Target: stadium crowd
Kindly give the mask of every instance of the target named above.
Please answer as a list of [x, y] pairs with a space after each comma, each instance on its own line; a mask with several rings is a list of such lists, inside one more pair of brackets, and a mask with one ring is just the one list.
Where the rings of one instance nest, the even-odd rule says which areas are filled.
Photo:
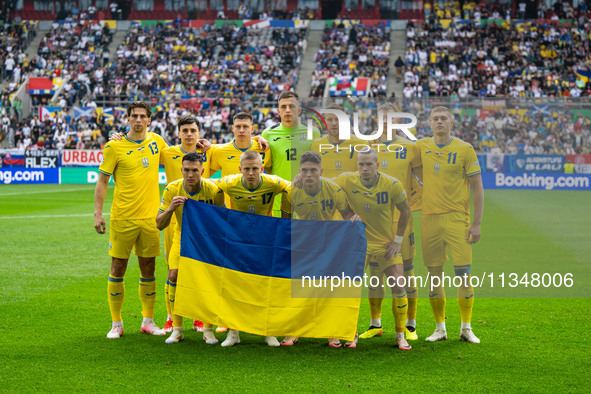
[[0, 63], [0, 83], [8, 79], [8, 91], [12, 92], [16, 90], [19, 85], [24, 79], [24, 75], [28, 73], [31, 66], [29, 57], [26, 52], [27, 47], [36, 35], [36, 24], [24, 20], [19, 23], [15, 22], [0, 24]]
[[305, 30], [293, 29], [270, 29], [250, 30], [230, 23], [218, 28], [208, 24], [201, 29], [184, 27], [180, 24], [160, 25], [153, 27], [142, 27], [136, 23], [131, 29], [124, 41], [117, 49], [116, 60], [106, 67], [97, 71], [90, 79], [91, 98], [98, 101], [106, 100], [113, 96], [123, 97], [126, 102], [132, 99], [145, 99], [151, 96], [173, 93], [179, 97], [234, 97], [267, 96], [292, 87], [297, 81], [297, 75], [305, 41]]
[[340, 79], [353, 79], [357, 77], [371, 78], [371, 96], [386, 96], [387, 78], [389, 68], [390, 32], [382, 24], [373, 26], [355, 25], [347, 29], [342, 23], [339, 25], [324, 29], [321, 46], [314, 58], [317, 65], [313, 75], [310, 97], [323, 97], [327, 78], [334, 77]]
[[[97, 111], [95, 102], [90, 102], [91, 116], [72, 117], [67, 110], [59, 110], [41, 120], [38, 116], [31, 116], [19, 121], [17, 115], [12, 117], [8, 114], [0, 115], [0, 121], [3, 137], [9, 138], [11, 148], [22, 150], [31, 149], [102, 149], [109, 138], [115, 133], [127, 132], [129, 126], [123, 114], [117, 111], [112, 114], [105, 115], [100, 107]], [[163, 137], [166, 142], [172, 145], [180, 143], [176, 124], [179, 118], [193, 113], [203, 126], [202, 131], [202, 137], [209, 139], [212, 143], [223, 143], [230, 142], [233, 138], [231, 127], [231, 120], [234, 115], [244, 109], [252, 113], [255, 120], [255, 126], [253, 134], [258, 135], [265, 128], [277, 123], [279, 119], [274, 111], [264, 110], [247, 102], [242, 105], [232, 103], [226, 106], [223, 102], [214, 101], [211, 107], [194, 112], [174, 105], [161, 104], [156, 107], [150, 128]]]
[[[75, 102], [87, 99], [87, 94], [91, 91], [90, 82], [93, 77], [102, 73], [101, 67], [108, 59], [108, 46], [111, 42], [113, 34], [106, 23], [102, 27], [100, 22], [69, 17], [62, 23], [54, 22], [51, 29], [42, 40], [38, 49], [39, 56], [32, 61], [32, 76], [39, 76], [60, 77], [66, 84], [64, 91], [64, 98], [67, 107], [71, 107]], [[33, 97], [33, 105], [39, 105], [47, 101], [47, 97]]]
[[508, 19], [502, 22], [486, 24], [477, 23], [450, 23], [448, 27], [443, 27], [440, 21], [436, 19], [424, 24], [409, 22], [407, 30], [406, 70], [404, 74], [404, 97], [453, 96], [463, 97], [472, 96], [495, 97], [499, 96], [522, 97], [578, 97], [591, 95], [591, 83], [588, 79], [588, 67], [589, 50], [586, 44], [591, 25], [585, 17], [562, 23], [551, 23], [531, 21], [526, 22]]
[[[478, 153], [529, 154], [591, 154], [591, 118], [583, 113], [574, 114], [567, 110], [555, 107], [546, 113], [533, 109], [520, 113], [515, 110], [482, 111], [482, 116], [475, 111], [463, 111], [455, 109], [454, 135], [470, 143]], [[413, 113], [417, 114], [418, 122], [416, 128], [416, 138], [423, 138], [431, 135], [428, 117], [429, 109], [415, 102], [411, 104], [407, 103], [404, 108]]]

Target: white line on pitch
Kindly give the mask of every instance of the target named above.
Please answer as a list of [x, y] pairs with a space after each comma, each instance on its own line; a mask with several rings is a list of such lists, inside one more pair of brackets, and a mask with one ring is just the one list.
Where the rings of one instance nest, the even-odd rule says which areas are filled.
[[[71, 214], [67, 215], [48, 215], [26, 216], [6, 216], [4, 217], [0, 216], [0, 220], [5, 219], [26, 219], [47, 218], [55, 218], [74, 217], [93, 216], [93, 214]], [[104, 213], [103, 216], [108, 216], [111, 214], [109, 213]]]
[[38, 194], [53, 193], [57, 193], [75, 191], [85, 191], [92, 190], [95, 188], [94, 187], [90, 189], [89, 188], [69, 189], [56, 190], [44, 191], [22, 192], [16, 193], [10, 193], [0, 194], [0, 197], [4, 196], [23, 195]]

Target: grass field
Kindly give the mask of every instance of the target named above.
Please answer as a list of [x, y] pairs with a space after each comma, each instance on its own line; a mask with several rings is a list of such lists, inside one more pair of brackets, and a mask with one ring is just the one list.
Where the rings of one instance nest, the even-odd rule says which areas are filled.
[[[384, 306], [384, 337], [361, 341], [357, 349], [328, 349], [325, 340], [305, 339], [292, 348], [268, 348], [261, 337], [242, 334], [242, 343], [232, 348], [206, 345], [185, 320], [186, 341], [176, 345], [165, 345], [164, 338], [140, 335], [141, 309], [135, 286], [140, 271], [133, 256], [126, 275], [127, 291], [123, 312], [126, 333], [121, 340], [106, 340], [110, 319], [105, 293], [110, 259], [107, 254], [108, 236], [96, 234], [93, 228], [93, 189], [92, 185], [0, 186], [0, 238], [3, 242], [0, 264], [0, 287], [4, 296], [0, 299], [0, 391], [197, 391], [395, 391], [553, 391], [559, 388], [569, 391], [588, 391], [590, 386], [591, 348], [586, 336], [591, 329], [591, 303], [588, 298], [530, 298], [541, 295], [557, 296], [562, 293], [520, 290], [518, 294], [529, 298], [478, 298], [475, 303], [473, 329], [483, 342], [478, 346], [459, 341], [459, 311], [454, 299], [448, 302], [448, 341], [432, 344], [423, 341], [435, 328], [427, 298], [420, 299], [417, 319], [419, 339], [410, 353], [393, 349], [394, 332], [389, 299]], [[565, 267], [573, 267], [578, 291], [573, 296], [589, 295], [589, 273], [591, 269], [591, 243], [588, 238], [591, 219], [591, 196], [589, 192], [531, 191], [487, 191], [481, 241], [474, 249], [474, 272], [522, 269], [532, 272], [556, 272]], [[165, 266], [162, 256], [157, 260], [158, 298], [155, 320], [162, 326], [165, 316], [163, 293]], [[359, 330], [364, 331], [369, 321], [368, 302], [362, 299]], [[417, 251], [416, 266], [422, 266], [420, 246]], [[107, 211], [113, 196], [111, 187], [105, 206]]]

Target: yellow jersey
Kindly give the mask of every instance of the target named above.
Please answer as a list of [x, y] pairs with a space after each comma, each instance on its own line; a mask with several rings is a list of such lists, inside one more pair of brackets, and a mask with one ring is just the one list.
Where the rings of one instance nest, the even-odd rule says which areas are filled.
[[[179, 179], [170, 183], [165, 187], [162, 198], [162, 202], [158, 211], [163, 212], [169, 207], [173, 197], [178, 196], [186, 197], [190, 199], [209, 204], [216, 205], [221, 207], [225, 206], [224, 199], [224, 192], [212, 181], [202, 178], [199, 190], [195, 193], [191, 194], [184, 188], [184, 179]], [[176, 218], [175, 236], [180, 235], [182, 227], [183, 204], [175, 209], [174, 213]]]
[[240, 173], [239, 169], [240, 161], [240, 155], [249, 150], [253, 150], [260, 153], [263, 163], [263, 167], [267, 167], [271, 166], [272, 160], [271, 155], [271, 151], [264, 152], [258, 143], [258, 139], [253, 138], [250, 147], [245, 149], [241, 149], [236, 146], [235, 141], [226, 144], [218, 145], [213, 145], [208, 152], [209, 161], [210, 163], [209, 168], [210, 172], [208, 177], [212, 175], [216, 172], [221, 169], [221, 177]]
[[472, 146], [459, 138], [453, 137], [445, 146], [438, 146], [434, 141], [433, 136], [419, 140], [417, 144], [420, 149], [423, 166], [423, 215], [440, 214], [452, 212], [462, 212], [470, 215], [470, 186], [468, 178], [481, 172], [477, 156]]
[[[181, 170], [183, 156], [190, 152], [185, 152], [180, 145], [176, 145], [164, 149], [161, 154], [160, 160], [160, 164], [164, 164], [167, 182], [170, 183], [176, 180], [183, 178]], [[204, 170], [203, 176], [207, 178], [209, 175], [209, 163], [206, 156], [201, 148], [197, 148], [194, 152], [203, 154], [204, 158], [203, 166]]]
[[378, 181], [373, 185], [368, 187], [362, 183], [358, 172], [342, 174], [334, 180], [345, 191], [349, 205], [355, 213], [360, 216], [362, 220], [366, 225], [366, 236], [368, 244], [385, 244], [393, 241], [396, 234], [397, 221], [394, 219], [395, 211], [395, 205], [402, 203], [406, 200], [406, 193], [401, 182], [394, 178], [385, 174], [378, 172]]
[[160, 155], [163, 149], [167, 147], [166, 142], [159, 135], [152, 132], [146, 132], [145, 138], [140, 141], [134, 141], [124, 135], [122, 140], [108, 142], [103, 151], [104, 160], [98, 169], [102, 173], [113, 177], [115, 184], [114, 198], [111, 209], [111, 220], [147, 219], [155, 217], [159, 203], [159, 187], [158, 178]]
[[340, 215], [334, 216], [338, 212], [345, 212], [349, 207], [347, 202], [345, 193], [339, 185], [325, 178], [321, 177], [320, 181], [321, 183], [320, 190], [314, 195], [310, 195], [302, 188], [294, 188], [292, 192], [293, 204], [293, 209], [297, 218], [301, 219], [316, 220], [336, 220], [340, 219]]
[[[377, 150], [380, 172], [396, 178], [401, 182], [408, 195], [409, 203], [419, 201], [422, 191], [418, 182], [413, 182], [414, 176], [413, 169], [421, 167], [421, 157], [419, 149], [416, 143], [405, 138], [398, 136], [392, 141], [384, 142], [372, 145], [372, 147]], [[400, 217], [398, 210], [396, 218]], [[414, 184], [415, 188], [411, 188]]]
[[357, 153], [355, 150], [355, 145], [367, 145], [371, 142], [359, 140], [354, 138], [340, 142], [339, 144], [334, 144], [329, 141], [328, 136], [318, 139], [313, 142], [310, 150], [321, 155], [323, 172], [323, 176], [327, 178], [334, 178], [345, 172], [353, 172], [357, 171]]
[[[217, 184], [230, 198], [230, 208], [235, 210], [268, 216], [272, 216], [273, 202], [276, 195], [287, 194], [288, 198], [291, 191], [291, 184], [283, 179], [273, 175], [261, 174], [261, 181], [258, 187], [253, 190], [247, 189], [243, 182], [243, 176], [239, 174], [224, 177], [218, 180]], [[280, 208], [286, 213], [291, 214], [291, 208], [290, 210], [284, 202]], [[282, 200], [289, 200], [286, 197]]]

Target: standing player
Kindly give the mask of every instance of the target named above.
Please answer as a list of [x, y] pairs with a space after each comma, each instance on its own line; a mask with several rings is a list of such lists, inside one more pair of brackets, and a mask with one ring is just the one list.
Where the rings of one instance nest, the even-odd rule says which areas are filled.
[[[197, 144], [200, 139], [200, 130], [201, 126], [196, 117], [190, 115], [179, 118], [177, 123], [178, 131], [182, 144], [169, 147], [162, 151], [160, 159], [160, 163], [164, 165], [168, 184], [183, 177], [181, 170], [183, 157], [186, 154], [192, 152], [205, 153], [204, 149], [197, 146]], [[172, 215], [171, 225], [165, 228], [165, 258], [168, 266], [176, 221], [176, 217]], [[165, 297], [168, 315], [166, 323], [163, 328], [165, 332], [172, 332], [172, 312], [169, 300], [169, 294], [170, 284], [168, 279], [165, 285]], [[200, 331], [204, 330], [202, 321], [194, 321], [193, 329]], [[202, 163], [205, 174], [209, 174], [209, 166], [207, 161]], [[205, 154], [203, 159], [207, 160]]]
[[[367, 251], [366, 262], [369, 266], [372, 277], [381, 277], [386, 274], [388, 285], [392, 288], [393, 300], [392, 309], [395, 320], [396, 336], [396, 342], [399, 349], [404, 350], [411, 350], [404, 335], [408, 303], [405, 287], [400, 285], [399, 277], [403, 277], [403, 265], [400, 251], [407, 225], [411, 214], [406, 199], [406, 195], [402, 183], [396, 179], [385, 174], [378, 172], [378, 154], [373, 148], [357, 154], [359, 171], [355, 173], [345, 173], [336, 178], [335, 182], [343, 188], [347, 196], [348, 201], [355, 214], [354, 219], [363, 221], [366, 225]], [[401, 212], [397, 220], [395, 213], [396, 209]]]
[[271, 152], [263, 148], [259, 142], [251, 137], [253, 129], [253, 118], [251, 114], [244, 112], [240, 112], [233, 117], [233, 121], [232, 130], [234, 134], [234, 140], [230, 143], [219, 145], [214, 145], [208, 152], [210, 167], [210, 173], [206, 172], [210, 176], [221, 169], [221, 178], [230, 175], [239, 174], [240, 160], [241, 154], [250, 150], [258, 152], [261, 156], [265, 169], [271, 172], [272, 158]]
[[[344, 191], [335, 183], [321, 176], [323, 172], [321, 156], [315, 152], [308, 151], [301, 154], [300, 163], [299, 182], [302, 186], [293, 189], [292, 194], [293, 210], [297, 219], [316, 220], [333, 220], [337, 217], [342, 217], [347, 219], [353, 216], [353, 212], [348, 205]], [[281, 343], [284, 346], [291, 346], [298, 342], [298, 337], [285, 337]], [[340, 347], [341, 344], [338, 338], [332, 338], [328, 340], [329, 347]]]
[[[261, 155], [257, 151], [248, 150], [240, 156], [240, 175], [230, 175], [220, 179], [218, 185], [230, 198], [231, 203], [230, 208], [239, 211], [268, 216], [272, 216], [274, 196], [283, 195], [287, 198], [282, 198], [282, 217], [291, 218], [291, 208], [288, 204], [291, 187], [290, 183], [276, 176], [264, 174]], [[232, 346], [240, 342], [239, 331], [235, 330], [230, 330], [222, 346]], [[281, 345], [275, 337], [268, 336], [264, 339], [269, 346], [277, 347]]]
[[[424, 261], [431, 277], [443, 275], [443, 266], [447, 256], [447, 248], [451, 252], [456, 276], [464, 276], [463, 286], [459, 286], [457, 296], [461, 317], [461, 328], [460, 339], [472, 343], [481, 343], [471, 330], [471, 318], [475, 293], [469, 282], [472, 259], [472, 244], [478, 242], [481, 233], [480, 226], [483, 212], [484, 196], [479, 162], [472, 146], [458, 138], [450, 136], [453, 123], [451, 112], [445, 106], [432, 109], [430, 116], [430, 125], [434, 133], [433, 137], [425, 138], [418, 141], [423, 163], [423, 207], [421, 219], [421, 236]], [[432, 285], [429, 295], [436, 324], [435, 332], [425, 340], [433, 342], [447, 339], [445, 320], [445, 306], [446, 302], [444, 288], [440, 286], [433, 288]], [[470, 187], [473, 191], [474, 217], [472, 225], [470, 225]]]
[[[250, 150], [258, 152], [261, 156], [266, 171], [270, 173], [272, 156], [269, 147], [269, 143], [261, 136], [252, 138], [253, 124], [253, 118], [251, 114], [244, 112], [240, 112], [233, 117], [233, 122], [232, 129], [235, 139], [231, 142], [226, 144], [218, 145], [214, 144], [207, 154], [209, 158], [209, 169], [204, 173], [209, 177], [219, 170], [221, 170], [221, 178], [230, 175], [239, 174], [240, 158], [241, 154]], [[225, 332], [228, 328], [219, 326], [215, 332]], [[226, 195], [226, 205], [230, 206], [231, 200]]]
[[[169, 296], [172, 313], [172, 333], [165, 343], [176, 343], [183, 339], [183, 320], [182, 316], [174, 314], [174, 307], [180, 255], [180, 247], [182, 224], [183, 204], [189, 199], [219, 206], [225, 206], [223, 193], [214, 182], [202, 178], [203, 170], [203, 155], [193, 152], [182, 156], [182, 178], [168, 184], [164, 191], [161, 205], [156, 218], [156, 223], [159, 230], [167, 228], [172, 224], [173, 213], [176, 218], [175, 223], [173, 240], [168, 256], [169, 271], [167, 280], [169, 284]], [[212, 324], [204, 324], [203, 333], [204, 340], [209, 344], [214, 344], [218, 342], [214, 335]]]
[[[278, 100], [278, 112], [282, 122], [263, 131], [262, 136], [269, 141], [271, 153], [273, 158], [271, 174], [276, 175], [287, 180], [292, 180], [292, 164], [295, 169], [301, 153], [309, 150], [314, 139], [320, 138], [320, 133], [315, 127], [313, 131], [313, 138], [308, 141], [307, 134], [307, 127], [299, 123], [299, 116], [301, 112], [299, 97], [295, 92], [287, 91], [280, 94]], [[278, 198], [273, 208], [273, 214], [278, 217], [281, 216], [281, 204]]]
[[[319, 153], [322, 159], [322, 165], [323, 173], [326, 178], [334, 178], [345, 172], [357, 172], [357, 163], [355, 145], [367, 145], [367, 142], [354, 138], [347, 140], [339, 140], [339, 124], [337, 116], [333, 114], [328, 113], [324, 115], [327, 126], [328, 135], [314, 141], [311, 146], [311, 151]], [[330, 104], [326, 109], [335, 109], [345, 111], [342, 106], [335, 104]]]
[[[377, 148], [380, 171], [399, 180], [407, 193], [411, 190], [411, 181], [414, 177], [413, 171], [419, 171], [422, 165], [419, 149], [416, 143], [400, 136], [394, 135], [392, 140], [387, 140], [387, 113], [399, 113], [398, 108], [393, 104], [388, 103], [378, 107], [378, 114], [383, 114], [383, 135], [373, 144]], [[414, 276], [414, 268], [413, 259], [416, 253], [413, 219], [411, 214], [401, 247], [401, 253], [403, 261], [406, 289], [408, 300], [408, 308], [405, 335], [407, 340], [417, 340], [416, 325], [416, 317], [418, 290]], [[384, 294], [383, 279], [380, 275], [378, 286], [368, 288], [371, 320], [369, 329], [360, 335], [360, 338], [369, 338], [382, 335], [381, 316]], [[398, 220], [399, 212], [397, 211], [394, 220]]]
[[130, 104], [126, 113], [131, 131], [120, 141], [110, 141], [104, 148], [104, 160], [99, 169], [99, 177], [95, 192], [94, 227], [99, 234], [105, 233], [106, 226], [102, 211], [110, 177], [113, 175], [115, 186], [114, 198], [111, 209], [109, 245], [109, 253], [112, 257], [111, 270], [108, 280], [107, 292], [112, 320], [112, 327], [106, 337], [111, 338], [119, 338], [123, 333], [123, 325], [121, 313], [124, 296], [124, 276], [131, 250], [135, 249], [140, 269], [139, 294], [142, 305], [143, 322], [140, 329], [144, 333], [155, 335], [165, 335], [164, 331], [157, 327], [153, 320], [156, 293], [155, 270], [155, 259], [160, 253], [159, 231], [156, 227], [155, 216], [159, 200], [158, 172], [160, 153], [167, 145], [160, 136], [146, 130], [151, 120], [151, 109], [146, 103], [140, 101]]

